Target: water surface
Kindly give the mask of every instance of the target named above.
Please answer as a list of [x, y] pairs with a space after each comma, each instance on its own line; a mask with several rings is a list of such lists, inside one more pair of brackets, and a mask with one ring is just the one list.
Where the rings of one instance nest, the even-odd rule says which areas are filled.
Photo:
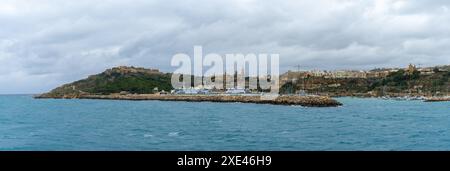
[[316, 108], [293, 106], [282, 106], [262, 104], [195, 102], [139, 101], [33, 99], [31, 95], [2, 95], [0, 99], [0, 150], [450, 150], [450, 102], [426, 103], [419, 101], [400, 101], [375, 99], [339, 98], [344, 107]]

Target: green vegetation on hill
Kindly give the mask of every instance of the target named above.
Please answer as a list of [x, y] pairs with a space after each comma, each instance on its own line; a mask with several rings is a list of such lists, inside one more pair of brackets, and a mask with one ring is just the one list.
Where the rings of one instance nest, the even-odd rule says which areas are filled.
[[389, 74], [386, 78], [382, 78], [377, 80], [371, 84], [369, 89], [374, 91], [381, 92], [406, 93], [423, 93], [428, 94], [445, 93], [450, 91], [450, 71], [440, 71], [436, 70], [433, 74], [426, 75], [422, 75], [417, 71], [415, 71], [411, 74], [407, 74], [404, 70], [400, 70]]
[[66, 96], [71, 97], [75, 97], [81, 94], [104, 94], [119, 93], [125, 91], [129, 93], [135, 93], [139, 94], [154, 93], [154, 88], [156, 88], [160, 91], [162, 90], [169, 91], [172, 89], [171, 82], [171, 74], [167, 73], [160, 73], [159, 71], [141, 68], [129, 67], [115, 67], [99, 74], [90, 76], [88, 78], [64, 85], [42, 95], [44, 97], [62, 97]]

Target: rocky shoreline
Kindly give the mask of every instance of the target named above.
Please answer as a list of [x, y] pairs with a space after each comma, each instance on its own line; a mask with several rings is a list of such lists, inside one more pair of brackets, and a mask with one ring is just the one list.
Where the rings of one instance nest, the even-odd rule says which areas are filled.
[[72, 96], [47, 96], [45, 94], [41, 95], [35, 96], [35, 98], [73, 99], [94, 99], [117, 100], [148, 100], [171, 101], [176, 101], [199, 102], [231, 102], [250, 103], [263, 104], [286, 105], [296, 105], [308, 107], [333, 107], [340, 106], [343, 104], [336, 100], [326, 96], [280, 96], [273, 100], [265, 100], [258, 95], [192, 95], [175, 95], [167, 94], [169, 95], [147, 94], [134, 94], [122, 95], [118, 94], [104, 95], [90, 95], [88, 94]]
[[450, 101], [450, 97], [433, 97], [435, 98], [430, 98], [424, 101], [427, 102], [437, 102]]

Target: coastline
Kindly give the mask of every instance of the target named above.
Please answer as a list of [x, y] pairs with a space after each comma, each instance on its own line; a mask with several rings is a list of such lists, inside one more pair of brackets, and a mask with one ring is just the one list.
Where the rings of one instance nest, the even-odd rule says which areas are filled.
[[148, 100], [171, 101], [203, 102], [217, 102], [228, 103], [232, 102], [249, 103], [262, 104], [285, 105], [296, 105], [308, 107], [335, 107], [343, 105], [336, 100], [326, 96], [290, 96], [284, 95], [280, 96], [273, 100], [265, 100], [259, 95], [254, 95], [250, 96], [246, 95], [173, 95], [169, 94], [165, 95], [151, 94], [132, 94], [122, 95], [118, 94], [104, 95], [96, 95], [86, 94], [70, 96], [47, 96], [44, 94], [33, 97], [39, 99], [45, 99], [49, 98], [56, 99], [94, 99], [117, 100], [132, 100], [137, 101]]

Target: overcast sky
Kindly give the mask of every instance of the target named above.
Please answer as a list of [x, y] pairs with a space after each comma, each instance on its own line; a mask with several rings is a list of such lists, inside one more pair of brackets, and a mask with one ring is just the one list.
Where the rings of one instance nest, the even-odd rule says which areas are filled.
[[39, 93], [47, 91], [61, 84], [71, 82], [119, 65], [131, 65], [149, 68], [158, 68], [168, 73], [175, 70], [170, 65], [170, 60], [173, 55], [181, 52], [192, 53], [194, 45], [202, 45], [205, 52], [226, 53], [280, 53], [281, 71], [286, 71], [299, 64], [308, 69], [371, 69], [375, 67], [402, 67], [410, 63], [420, 64], [424, 66], [450, 64], [450, 1], [446, 0], [353, 0], [296, 0], [288, 1], [268, 0], [264, 1], [248, 0], [158, 0], [76, 0], [0, 0], [0, 93]]

